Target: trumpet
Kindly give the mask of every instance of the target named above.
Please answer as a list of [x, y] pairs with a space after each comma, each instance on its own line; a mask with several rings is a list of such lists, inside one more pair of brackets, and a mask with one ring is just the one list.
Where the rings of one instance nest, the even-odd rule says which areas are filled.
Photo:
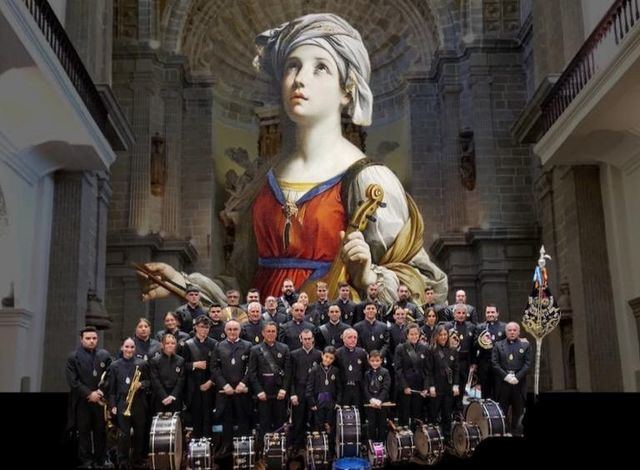
[[128, 391], [127, 396], [125, 401], [126, 405], [126, 409], [123, 413], [124, 416], [131, 416], [131, 409], [133, 401], [135, 394], [138, 389], [138, 384], [140, 383], [141, 371], [137, 365], [130, 385]]
[[488, 329], [484, 329], [478, 336], [477, 342], [480, 347], [487, 350], [493, 348], [493, 341], [491, 335], [491, 334]]
[[[111, 430], [114, 426], [111, 420], [111, 416], [109, 411], [109, 407], [107, 401], [103, 397], [99, 399], [99, 403], [103, 408], [103, 415], [107, 429], [107, 431]], [[104, 386], [106, 377], [107, 371], [104, 371], [101, 376], [100, 381], [98, 387], [99, 390]]]

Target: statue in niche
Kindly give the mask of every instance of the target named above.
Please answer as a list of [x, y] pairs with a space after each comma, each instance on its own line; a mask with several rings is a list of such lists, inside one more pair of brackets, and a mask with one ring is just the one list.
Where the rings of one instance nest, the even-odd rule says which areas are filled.
[[[343, 19], [333, 14], [324, 13], [306, 15], [262, 33], [256, 39], [258, 55], [253, 63], [271, 77], [281, 94], [282, 105], [296, 130], [291, 145], [283, 141], [283, 150], [260, 167], [261, 158], [256, 159], [243, 176], [227, 174], [230, 197], [221, 216], [225, 224], [233, 224], [236, 240], [230, 264], [236, 271], [211, 278], [198, 273], [182, 273], [163, 263], [147, 263], [144, 270], [179, 285], [198, 284], [211, 299], [225, 303], [224, 290], [233, 282], [242, 288], [256, 287], [263, 297], [280, 294], [283, 281], [291, 278], [297, 289], [315, 297], [315, 281], [326, 280], [336, 263], [344, 263], [341, 280], [348, 282], [355, 292], [363, 292], [370, 283], [378, 284], [380, 301], [391, 303], [398, 300], [397, 289], [400, 283], [407, 285], [417, 302], [421, 302], [425, 286], [432, 285], [438, 302], [445, 302], [447, 293], [447, 276], [429, 258], [423, 246], [424, 222], [417, 207], [393, 172], [381, 163], [368, 160], [360, 148], [364, 142], [360, 126], [368, 126], [371, 120], [373, 95], [369, 87], [371, 69], [368, 54], [359, 33]], [[384, 189], [383, 204], [363, 230], [348, 230], [349, 223], [374, 184]], [[160, 285], [143, 281], [143, 299], [150, 300], [168, 295], [169, 291]], [[349, 115], [353, 127], [348, 131], [361, 136], [359, 147], [342, 134], [341, 115], [343, 111]], [[230, 158], [246, 162], [243, 153], [229, 150]]]
[[462, 185], [468, 190], [471, 191], [475, 189], [476, 181], [475, 148], [473, 131], [469, 129], [465, 129], [459, 132], [460, 164], [459, 168]]
[[165, 140], [157, 131], [151, 139], [150, 171], [151, 175], [151, 194], [155, 196], [163, 196], [165, 189], [167, 172], [166, 163]]

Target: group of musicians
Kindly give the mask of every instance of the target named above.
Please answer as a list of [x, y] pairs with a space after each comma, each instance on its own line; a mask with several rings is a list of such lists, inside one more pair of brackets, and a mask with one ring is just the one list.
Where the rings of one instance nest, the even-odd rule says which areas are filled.
[[464, 291], [457, 291], [455, 305], [447, 306], [435, 305], [432, 288], [425, 289], [426, 304], [415, 306], [405, 285], [398, 288], [398, 302], [388, 308], [376, 298], [376, 285], [369, 286], [365, 300], [357, 304], [349, 299], [349, 285], [341, 285], [339, 298], [332, 302], [327, 299], [327, 285], [317, 283], [317, 301], [310, 304], [299, 298], [290, 281], [284, 281], [281, 298], [268, 297], [262, 306], [257, 291], [251, 290], [245, 305], [239, 305], [238, 291], [228, 291], [229, 306], [212, 305], [206, 312], [201, 306], [199, 288], [187, 286], [187, 304], [164, 316], [164, 329], [152, 337], [150, 321], [141, 317], [132, 336], [123, 340], [115, 361], [110, 353], [98, 347], [98, 332], [90, 326], [80, 330], [80, 346], [69, 356], [65, 370], [71, 391], [70, 416], [78, 432], [79, 468], [115, 468], [107, 455], [106, 435], [109, 424], [117, 429], [117, 468], [146, 468], [152, 417], [159, 412], [180, 412], [192, 438], [213, 437], [213, 424], [223, 425], [218, 455], [229, 454], [233, 437], [249, 435], [256, 428], [259, 443], [265, 433], [283, 430], [290, 411], [291, 422], [289, 432], [293, 452], [303, 450], [307, 430], [324, 431], [335, 437], [337, 406], [357, 406], [365, 419], [364, 436], [375, 441], [384, 441], [388, 426], [387, 419], [393, 417], [402, 425], [416, 426], [419, 421], [441, 424], [444, 439], [450, 439], [452, 419], [462, 419], [464, 387], [498, 402], [505, 414], [511, 407], [511, 422], [506, 425], [515, 436], [521, 434], [531, 345], [520, 335], [519, 324], [500, 322], [498, 308], [490, 304], [485, 307], [485, 321], [480, 324], [475, 308], [467, 304]]

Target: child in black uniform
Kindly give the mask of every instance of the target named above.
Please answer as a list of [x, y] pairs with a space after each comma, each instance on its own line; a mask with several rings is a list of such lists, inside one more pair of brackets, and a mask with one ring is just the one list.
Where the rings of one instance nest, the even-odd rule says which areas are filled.
[[372, 350], [369, 355], [369, 361], [370, 369], [365, 373], [363, 389], [365, 402], [371, 406], [366, 407], [366, 416], [368, 424], [368, 437], [375, 442], [382, 442], [386, 440], [387, 426], [387, 415], [386, 408], [382, 407], [383, 402], [388, 401], [391, 387], [391, 378], [388, 370], [382, 367], [382, 358], [380, 352], [376, 350]]
[[339, 372], [336, 366], [333, 365], [336, 353], [336, 349], [332, 346], [328, 346], [324, 348], [322, 359], [322, 364], [317, 364], [312, 368], [307, 382], [306, 395], [311, 411], [312, 421], [313, 419], [312, 428], [315, 431], [326, 431], [332, 436], [334, 432], [335, 424], [335, 412], [336, 404], [340, 401], [342, 388]]

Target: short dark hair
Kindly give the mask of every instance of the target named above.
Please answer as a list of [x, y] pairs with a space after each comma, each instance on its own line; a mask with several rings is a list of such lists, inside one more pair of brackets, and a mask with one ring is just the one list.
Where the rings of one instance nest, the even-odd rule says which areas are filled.
[[350, 287], [349, 283], [343, 281], [339, 282], [338, 287], [338, 288], [349, 287]]
[[97, 333], [97, 329], [93, 326], [84, 326], [79, 332], [80, 337], [83, 337], [84, 333], [90, 332]]
[[336, 354], [336, 348], [333, 346], [326, 346], [323, 351], [323, 354], [331, 354], [335, 356]]
[[209, 306], [209, 310], [211, 310], [211, 308], [221, 308], [223, 307], [219, 304], [220, 303], [214, 302]]
[[278, 326], [276, 322], [269, 320], [271, 321], [267, 321], [263, 324], [262, 331], [264, 331], [268, 326], [272, 326], [276, 327], [276, 330], [278, 330]]
[[370, 305], [374, 305], [372, 306], [376, 307], [376, 311], [377, 309], [377, 305], [372, 301], [368, 300], [364, 302], [363, 308], [365, 308]]
[[259, 295], [259, 290], [256, 288], [250, 288], [247, 292], [247, 294], [252, 293], [258, 293]]
[[420, 328], [418, 324], [412, 322], [407, 325], [406, 330], [407, 334], [412, 329], [417, 329], [419, 332], [420, 330]]
[[199, 315], [194, 321], [194, 325], [205, 324], [205, 325], [210, 327], [211, 325], [211, 320], [205, 315]]
[[499, 312], [499, 310], [497, 306], [495, 304], [491, 303], [487, 303], [485, 306], [485, 311], [487, 307], [491, 307], [496, 309], [497, 312]]
[[382, 357], [381, 353], [377, 350], [373, 349], [375, 350], [370, 351], [369, 355], [369, 359], [377, 357], [379, 358], [383, 358]]
[[428, 285], [428, 286], [425, 287], [424, 292], [430, 291], [434, 291], [433, 287]]

